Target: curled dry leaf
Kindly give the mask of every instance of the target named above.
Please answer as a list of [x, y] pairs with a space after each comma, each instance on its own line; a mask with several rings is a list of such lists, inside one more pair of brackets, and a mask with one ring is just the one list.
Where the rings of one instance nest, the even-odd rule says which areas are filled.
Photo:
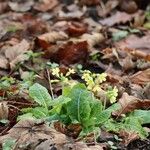
[[10, 68], [13, 69], [17, 63], [23, 61], [27, 59], [27, 57], [23, 54], [30, 48], [30, 44], [25, 40], [22, 40], [21, 42], [16, 45], [15, 45], [12, 47], [7, 48], [5, 51], [5, 57], [9, 60], [10, 64]]
[[77, 22], [70, 22], [68, 25], [68, 27], [66, 31], [67, 31], [70, 36], [78, 36], [82, 35], [82, 34], [87, 32], [87, 25]]
[[8, 106], [6, 102], [0, 102], [0, 120], [3, 119], [8, 119], [9, 110]]
[[86, 33], [81, 36], [81, 40], [86, 41], [87, 41], [87, 42], [89, 46], [89, 48], [91, 48], [96, 45], [99, 44], [104, 41], [105, 38], [104, 37], [102, 33], [98, 33], [94, 32], [95, 33], [89, 34]]
[[53, 32], [46, 33], [39, 36], [38, 35], [38, 40], [40, 40], [44, 41], [48, 43], [54, 43], [59, 40], [64, 40], [68, 39], [68, 35], [63, 32], [59, 31], [61, 32], [57, 32], [53, 31]]
[[128, 95], [127, 93], [123, 93], [122, 97], [120, 98], [118, 102], [121, 106], [121, 109], [115, 112], [114, 111], [114, 115], [121, 116], [119, 115], [124, 114], [132, 111], [136, 109], [149, 109], [150, 107], [150, 100], [146, 99], [142, 100], [133, 96]]
[[42, 0], [42, 2], [40, 3], [36, 3], [34, 7], [34, 9], [38, 10], [39, 11], [45, 12], [51, 10], [58, 5], [58, 0]]
[[129, 77], [131, 81], [132, 82], [136, 84], [145, 84], [150, 82], [150, 69], [147, 69], [143, 71], [140, 71], [136, 73]]
[[134, 18], [135, 14], [131, 15], [132, 14], [128, 14], [124, 12], [119, 12], [118, 10], [115, 14], [110, 17], [106, 18], [102, 20], [100, 20], [100, 23], [103, 25], [112, 26], [116, 24], [123, 23], [125, 23], [132, 20]]

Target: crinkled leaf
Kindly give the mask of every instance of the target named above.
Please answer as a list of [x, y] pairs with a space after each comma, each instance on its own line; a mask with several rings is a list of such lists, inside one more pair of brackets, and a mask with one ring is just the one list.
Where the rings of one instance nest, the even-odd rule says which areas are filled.
[[137, 118], [141, 119], [142, 124], [149, 124], [150, 122], [150, 110], [135, 110], [132, 114], [131, 112], [131, 116], [134, 117], [139, 117]]
[[47, 89], [41, 85], [37, 83], [36, 83], [29, 88], [29, 93], [30, 97], [40, 105], [45, 107], [46, 109], [48, 107], [51, 101], [52, 100], [50, 95], [49, 94]]

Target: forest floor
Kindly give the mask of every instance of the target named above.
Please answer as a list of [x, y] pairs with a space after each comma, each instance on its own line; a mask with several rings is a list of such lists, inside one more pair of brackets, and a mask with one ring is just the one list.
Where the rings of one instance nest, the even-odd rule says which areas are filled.
[[7, 150], [101, 150], [114, 149], [123, 150], [150, 150], [150, 71], [150, 3], [146, 0], [141, 1], [139, 0], [4, 0], [0, 0], [0, 104], [0, 149]]

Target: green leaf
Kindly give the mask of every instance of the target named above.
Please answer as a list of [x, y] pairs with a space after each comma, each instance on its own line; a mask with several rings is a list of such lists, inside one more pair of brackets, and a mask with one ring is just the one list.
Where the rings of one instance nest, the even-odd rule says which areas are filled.
[[32, 119], [36, 119], [33, 115], [32, 113], [26, 113], [17, 117], [17, 121], [22, 120]]
[[150, 122], [150, 110], [135, 110], [134, 112], [130, 114], [130, 116], [138, 118], [137, 117], [141, 120], [142, 125], [143, 124], [149, 124]]
[[37, 102], [39, 105], [44, 106], [47, 110], [48, 108], [48, 107], [51, 101], [52, 100], [50, 95], [49, 94], [47, 89], [41, 85], [37, 83], [36, 83], [30, 87], [29, 90], [29, 94], [32, 99], [33, 97], [33, 100]]
[[126, 130], [133, 131], [137, 133], [138, 133], [139, 136], [144, 139], [145, 138], [149, 135], [148, 134], [144, 129], [141, 124], [141, 122], [138, 117], [128, 117], [126, 118], [125, 119], [125, 120], [123, 128]]
[[14, 139], [9, 139], [11, 138], [7, 139], [6, 139], [4, 143], [2, 145], [2, 149], [5, 150], [12, 150], [14, 145], [15, 145], [16, 140]]
[[71, 101], [71, 99], [67, 97], [63, 96], [59, 96], [59, 97], [50, 102], [50, 104], [48, 105], [53, 106], [53, 109], [50, 110], [50, 112], [56, 114], [54, 113], [58, 113], [59, 114], [61, 110], [63, 105], [69, 103], [67, 102]]
[[124, 38], [128, 35], [128, 31], [121, 31], [120, 29], [120, 31], [113, 33], [112, 36], [113, 41], [118, 41]]
[[66, 107], [67, 113], [72, 121], [73, 122], [77, 122], [77, 121], [82, 123], [85, 119], [89, 119], [91, 110], [90, 106], [90, 102], [92, 99], [92, 93], [86, 90], [85, 86], [82, 84], [78, 84], [76, 85], [71, 89], [65, 90], [64, 95], [65, 96], [69, 97], [70, 99], [71, 97], [71, 101], [67, 103]]

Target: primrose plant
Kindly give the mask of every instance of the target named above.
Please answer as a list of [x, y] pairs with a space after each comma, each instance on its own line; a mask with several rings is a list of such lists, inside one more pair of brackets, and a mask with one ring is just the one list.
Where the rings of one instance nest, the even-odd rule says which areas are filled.
[[114, 110], [118, 107], [114, 106], [112, 108], [108, 108], [104, 110], [101, 101], [95, 98], [94, 94], [90, 91], [87, 88], [84, 84], [80, 83], [78, 83], [72, 87], [69, 86], [63, 87], [62, 91], [62, 95], [52, 100], [51, 96], [49, 95], [48, 90], [44, 87], [37, 83], [34, 83], [29, 89], [29, 94], [33, 101], [34, 100], [38, 105], [38, 106], [34, 108], [26, 108], [22, 110], [23, 115], [19, 116], [17, 120], [29, 118], [40, 119], [46, 119], [49, 121], [59, 121], [66, 125], [74, 124], [78, 124], [81, 126], [82, 130], [80, 134], [81, 135], [85, 135], [92, 132], [98, 131], [100, 126], [110, 118], [112, 110]]

